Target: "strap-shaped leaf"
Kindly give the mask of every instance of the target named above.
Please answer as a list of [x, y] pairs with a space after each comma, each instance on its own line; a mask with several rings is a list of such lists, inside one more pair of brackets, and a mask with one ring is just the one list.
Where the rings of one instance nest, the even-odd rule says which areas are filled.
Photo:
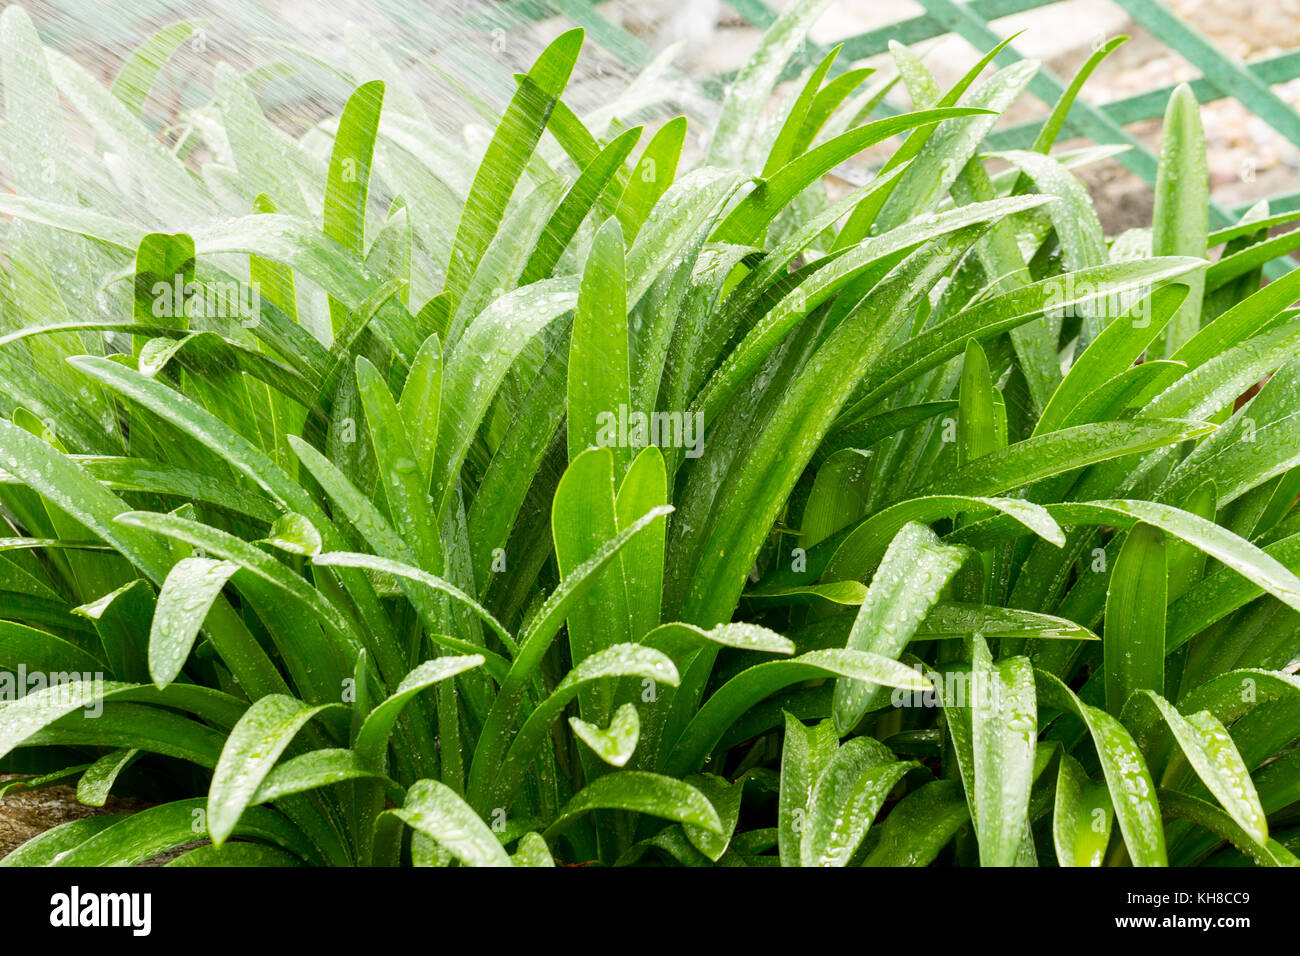
[[687, 778], [686, 782], [695, 787], [709, 799], [717, 813], [722, 825], [721, 833], [715, 833], [707, 828], [687, 823], [682, 824], [682, 830], [689, 842], [706, 857], [716, 863], [726, 852], [735, 833], [740, 811], [745, 782], [743, 777], [733, 783], [722, 777], [712, 774], [696, 774]]
[[836, 752], [818, 778], [811, 796], [807, 828], [801, 843], [800, 866], [847, 866], [891, 790], [915, 764], [896, 761], [887, 749], [870, 738], [857, 738], [847, 742]]
[[711, 803], [699, 790], [680, 780], [658, 774], [636, 771], [621, 771], [598, 778], [573, 797], [543, 834], [550, 841], [583, 814], [593, 810], [612, 809], [636, 812], [698, 827], [720, 835], [723, 831], [722, 823]]
[[1040, 197], [1015, 197], [963, 206], [950, 211], [919, 217], [893, 230], [873, 237], [840, 256], [793, 289], [776, 305], [765, 313], [710, 378], [691, 410], [703, 410], [706, 424], [711, 423], [719, 411], [792, 328], [825, 301], [879, 261], [925, 242], [1035, 208], [1045, 201]]
[[[587, 215], [623, 170], [623, 164], [642, 133], [642, 127], [634, 127], [614, 138], [583, 170], [570, 187], [542, 230], [541, 235], [521, 274], [519, 284], [523, 286], [551, 276], [558, 261]], [[670, 121], [659, 133], [675, 126], [684, 132], [685, 122]], [[653, 168], [649, 173], [650, 183], [657, 183], [659, 172]], [[659, 188], [666, 189], [673, 172], [671, 168], [664, 171], [669, 177]], [[647, 150], [654, 149], [660, 137], [657, 133]], [[633, 184], [640, 182], [634, 174]]]
[[555, 319], [575, 306], [577, 282], [570, 276], [535, 283], [499, 297], [473, 319], [454, 347], [450, 347], [444, 364], [441, 411], [431, 483], [439, 517], [445, 513], [456, 487], [456, 479], [476, 432], [501, 382], [528, 342]]
[[732, 723], [754, 704], [778, 690], [800, 681], [821, 677], [847, 678], [885, 686], [917, 690], [930, 689], [929, 681], [911, 667], [873, 653], [847, 649], [814, 650], [789, 660], [768, 662], [751, 667], [734, 677], [714, 693], [685, 728], [672, 750], [666, 768], [669, 773], [688, 773], [698, 768]]
[[448, 267], [445, 288], [457, 297], [463, 294], [501, 222], [507, 205], [540, 138], [560, 94], [567, 84], [584, 40], [583, 30], [570, 30], [554, 40], [538, 58], [527, 76], [523, 78], [498, 126], [481, 162], [464, 205]]
[[941, 640], [963, 638], [978, 633], [988, 639], [1011, 638], [1042, 640], [1073, 640], [1096, 641], [1101, 640], [1095, 633], [1070, 620], [1018, 609], [985, 605], [944, 602], [935, 605], [918, 627], [911, 640]]
[[[1154, 526], [1191, 544], [1245, 577], [1289, 606], [1300, 609], [1300, 579], [1275, 559], [1247, 541], [1215, 523], [1166, 504], [1132, 499], [1109, 500], [1056, 504], [1045, 506], [1055, 520], [1067, 526], [1081, 524], [1110, 526], [1126, 530], [1139, 522]], [[949, 539], [955, 542], [979, 548], [981, 541], [995, 540], [993, 535], [999, 519], [995, 518], [981, 523], [978, 532], [975, 526], [957, 532]], [[1061, 614], [1077, 620], [1089, 620], [1070, 605], [1073, 597], [1062, 605]], [[1093, 592], [1081, 592], [1080, 603], [1093, 597]], [[1103, 600], [1106, 580], [1097, 581]]]
[[910, 793], [891, 809], [883, 822], [878, 825], [879, 838], [862, 863], [867, 867], [927, 866], [968, 820], [968, 810], [960, 785], [953, 781], [938, 779]]
[[926, 371], [960, 354], [968, 337], [990, 338], [999, 332], [1021, 326], [1047, 309], [1062, 311], [1101, 299], [1118, 297], [1133, 292], [1143, 293], [1160, 282], [1178, 277], [1200, 267], [1203, 260], [1178, 257], [1160, 257], [1137, 262], [1125, 262], [1069, 273], [1069, 277], [1050, 277], [991, 298], [978, 300], [961, 312], [910, 338], [867, 374], [859, 387], [860, 395], [840, 418], [846, 425], [864, 416], [879, 400]]
[[809, 821], [809, 813], [814, 788], [823, 771], [837, 751], [838, 741], [832, 721], [821, 721], [809, 727], [787, 712], [781, 760], [778, 805], [778, 846], [782, 866], [800, 866], [803, 855], [802, 847]]
[[714, 131], [709, 156], [710, 164], [717, 165], [742, 166], [764, 109], [787, 63], [804, 40], [807, 31], [829, 4], [829, 0], [800, 0], [785, 9], [764, 33], [755, 56], [749, 60], [730, 86]]
[[119, 774], [130, 765], [139, 754], [138, 750], [127, 748], [117, 750], [103, 756], [88, 768], [77, 782], [77, 802], [87, 806], [103, 807]]
[[564, 708], [588, 685], [620, 677], [637, 677], [668, 686], [677, 686], [679, 678], [676, 668], [667, 656], [651, 648], [632, 644], [619, 644], [591, 654], [571, 670], [548, 697], [533, 709], [512, 741], [496, 774], [491, 790], [495, 806], [509, 806], [510, 800], [553, 724], [562, 716]]
[[894, 135], [941, 121], [981, 115], [981, 110], [963, 107], [923, 110], [876, 121], [844, 133], [804, 153], [762, 180], [728, 215], [711, 236], [711, 241], [750, 245], [780, 211], [815, 180], [847, 159]]
[[303, 726], [317, 714], [342, 705], [309, 706], [298, 700], [282, 695], [269, 695], [254, 702], [231, 731], [213, 775], [207, 802], [207, 831], [214, 844], [219, 845], [235, 832], [235, 828], [266, 776]]
[[428, 474], [407, 434], [407, 426], [392, 395], [377, 369], [363, 355], [356, 359], [356, 380], [358, 392], [365, 411], [371, 442], [392, 522], [425, 567], [441, 570], [443, 563], [442, 544], [428, 491]]
[[1229, 733], [1220, 720], [1207, 710], [1185, 715], [1157, 693], [1148, 690], [1143, 696], [1154, 706], [1169, 729], [1188, 763], [1242, 831], [1261, 846], [1267, 843], [1269, 836], [1267, 819], [1249, 772]]
[[399, 404], [400, 415], [421, 472], [427, 482], [431, 474], [438, 433], [442, 393], [443, 360], [442, 345], [438, 334], [434, 333], [427, 338], [416, 355], [403, 387]]
[[396, 721], [407, 704], [417, 693], [440, 682], [483, 664], [485, 659], [480, 655], [442, 657], [427, 661], [412, 670], [400, 683], [393, 694], [377, 705], [366, 717], [356, 737], [354, 747], [361, 757], [380, 766], [385, 764], [387, 742]]
[[1160, 797], [1167, 816], [1192, 822], [1209, 830], [1217, 836], [1230, 842], [1258, 865], [1270, 867], [1278, 866], [1293, 867], [1300, 866], [1300, 860], [1284, 845], [1271, 838], [1261, 847], [1225, 813], [1212, 805], [1196, 798], [1174, 791], [1161, 791]]
[[518, 652], [484, 724], [471, 766], [469, 778], [469, 793], [476, 798], [485, 794], [492, 775], [496, 773], [509, 745], [506, 735], [518, 715], [527, 686], [531, 683], [547, 650], [570, 610], [589, 590], [600, 571], [616, 558], [622, 549], [639, 534], [672, 511], [670, 506], [653, 509], [605, 544], [589, 559], [564, 578], [539, 609], [521, 639]]
[[1058, 547], [1065, 543], [1065, 536], [1058, 523], [1043, 506], [1017, 498], [990, 498], [961, 495], [935, 495], [911, 498], [876, 512], [835, 543], [835, 548], [823, 572], [823, 580], [863, 580], [878, 563], [895, 535], [910, 522], [926, 523], [963, 512], [996, 510]]
[[0, 859], [0, 867], [30, 867], [51, 865], [62, 853], [83, 843], [91, 837], [121, 821], [127, 814], [106, 814], [72, 820], [50, 828], [33, 837]]
[[0, 757], [4, 757], [25, 740], [60, 718], [83, 708], [94, 708], [110, 693], [120, 690], [133, 690], [136, 685], [117, 682], [105, 682], [90, 680], [81, 680], [73, 682], [54, 684], [24, 695], [15, 700], [0, 703]]
[[750, 651], [788, 655], [794, 653], [796, 645], [788, 639], [767, 628], [758, 625], [739, 622], [719, 625], [708, 631], [689, 624], [675, 622], [662, 625], [647, 634], [642, 643], [662, 651], [670, 657], [676, 660], [710, 643]]
[[[197, 798], [163, 804], [126, 816], [60, 855], [53, 865], [75, 867], [108, 866], [129, 866], [143, 862], [169, 850], [194, 842], [202, 837], [203, 799]], [[250, 808], [232, 827], [232, 834], [274, 844], [307, 861], [318, 865], [324, 861], [308, 839], [280, 814], [266, 808]]]
[[[501, 624], [484, 608], [458, 588], [441, 578], [400, 562], [356, 552], [329, 552], [313, 557], [313, 563], [325, 566], [339, 566], [365, 568], [390, 574], [417, 582], [433, 590], [446, 595], [470, 609], [499, 636], [508, 647], [513, 646], [513, 639]], [[471, 648], [470, 653], [478, 652], [479, 648]]]
[[1055, 676], [1037, 669], [1034, 674], [1038, 695], [1044, 704], [1074, 713], [1083, 722], [1092, 738], [1110, 793], [1118, 824], [1134, 866], [1166, 866], [1167, 862], [1165, 836], [1155, 787], [1141, 752], [1124, 726], [1104, 711], [1084, 703]]
[[1138, 523], [1129, 533], [1112, 570], [1108, 589], [1103, 640], [1107, 711], [1117, 718], [1132, 694], [1140, 690], [1158, 690], [1164, 687], [1165, 631], [1165, 610], [1167, 602], [1167, 569], [1165, 537], [1159, 529]]
[[620, 706], [611, 718], [608, 727], [603, 728], [574, 717], [569, 717], [569, 723], [576, 737], [584, 743], [603, 761], [614, 767], [624, 767], [635, 751], [640, 735], [640, 722], [635, 704], [628, 703]]
[[160, 590], [149, 636], [149, 672], [156, 686], [162, 687], [174, 681], [182, 669], [213, 602], [240, 565], [233, 562], [201, 557], [189, 557], [181, 560], [170, 570]]
[[1090, 780], [1077, 760], [1068, 754], [1061, 754], [1053, 808], [1053, 837], [1058, 864], [1063, 867], [1100, 867], [1103, 863], [1112, 828], [1114, 812], [1106, 786]]
[[[616, 474], [620, 472], [619, 460], [607, 446], [578, 451], [556, 487], [551, 506], [551, 525], [557, 565], [562, 577], [573, 572], [616, 535], [618, 527], [615, 491]], [[608, 646], [632, 641], [628, 590], [620, 558], [595, 577], [587, 594], [576, 603], [566, 620], [571, 658], [576, 664]], [[593, 720], [604, 721], [610, 713], [609, 685], [584, 688], [579, 697], [582, 713]], [[594, 421], [577, 422], [571, 427], [571, 438], [594, 425]], [[580, 410], [571, 404], [569, 415], [594, 413], [593, 409]], [[624, 371], [613, 377], [626, 379], [626, 364], [615, 361]], [[571, 349], [571, 390], [574, 386], [572, 362], [576, 356]], [[589, 369], [582, 374], [594, 375]]]
[[[922, 525], [912, 523], [904, 526], [889, 545], [853, 624], [845, 647], [894, 659], [901, 653], [952, 577], [961, 567], [967, 556], [966, 550], [943, 545], [931, 531]], [[878, 691], [877, 686], [841, 679], [836, 685], [833, 712], [836, 728], [840, 734], [846, 734], [854, 728], [869, 708]]]
[[93, 656], [74, 644], [46, 631], [10, 621], [0, 621], [0, 668], [14, 670], [23, 665], [30, 671], [53, 672], [93, 673], [103, 669], [103, 665]]
[[1096, 388], [1099, 382], [1108, 381], [1128, 369], [1153, 341], [1188, 294], [1188, 287], [1179, 283], [1162, 287], [1139, 299], [1123, 314], [1115, 317], [1075, 361], [1043, 411], [1034, 429], [1035, 434], [1045, 433], [1060, 427], [1066, 416]]
[[1037, 736], [1036, 700], [1032, 666], [1027, 658], [1013, 657], [994, 662], [981, 635], [973, 637], [973, 663], [971, 673], [975, 698], [966, 702], [971, 709], [971, 719], [975, 785], [975, 819], [982, 866], [1013, 866], [1017, 861], [1028, 815]]
[[437, 842], [443, 849], [468, 866], [512, 866], [510, 858], [487, 824], [450, 788], [436, 780], [421, 780], [410, 786], [402, 807], [386, 812], [401, 820], [413, 829]]
[[[1198, 103], [1189, 85], [1181, 83], [1171, 96], [1165, 113], [1159, 165], [1155, 187], [1155, 206], [1152, 216], [1152, 255], [1203, 255], [1206, 247], [1209, 219], [1209, 183], [1204, 136]], [[1202, 295], [1205, 279], [1204, 273], [1196, 273], [1191, 280], [1191, 293], [1171, 319], [1163, 334], [1164, 356], [1173, 356], [1200, 328]]]
[[544, 839], [537, 832], [529, 832], [519, 839], [516, 852], [512, 858], [513, 865], [517, 867], [555, 867], [555, 862]]
[[632, 244], [644, 222], [659, 199], [675, 180], [688, 126], [685, 117], [674, 117], [656, 131], [639, 158], [623, 192], [619, 198], [616, 214], [623, 226], [627, 242]]
[[371, 778], [383, 779], [383, 775], [354, 750], [328, 748], [313, 751], [291, 758], [274, 767], [263, 779], [249, 802], [251, 806], [274, 802], [295, 794], [351, 780]]

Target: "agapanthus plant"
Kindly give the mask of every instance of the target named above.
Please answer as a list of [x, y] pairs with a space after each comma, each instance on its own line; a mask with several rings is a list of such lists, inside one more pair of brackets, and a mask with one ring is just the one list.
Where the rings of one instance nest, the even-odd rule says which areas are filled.
[[[833, 50], [766, 109], [819, 4], [802, 1], [779, 17], [707, 126], [657, 115], [649, 128], [579, 115], [565, 100], [584, 34], [563, 33], [535, 60], [481, 148], [447, 140], [374, 46], [340, 117], [294, 139], [267, 120], [246, 78], [223, 66], [186, 139], [168, 144], [139, 119], [154, 73], [184, 29], [151, 40], [110, 90], [39, 40], [20, 8], [0, 18], [5, 106], [5, 283], [0, 288], [0, 663], [12, 691], [0, 708], [0, 771], [29, 773], [21, 787], [74, 781], [80, 801], [100, 807], [116, 787], [155, 804], [141, 813], [87, 817], [50, 830], [6, 857], [5, 865], [129, 865], [184, 848], [171, 865], [713, 865], [1293, 863], [1300, 687], [1290, 672], [1300, 634], [1299, 417], [1295, 272], [1261, 287], [1262, 267], [1300, 244], [1265, 207], [1212, 233], [1197, 104], [1183, 88], [1170, 101], [1153, 228], [1108, 238], [1074, 169], [1113, 157], [1113, 147], [1054, 148], [1079, 86], [1115, 43], [1090, 58], [1030, 149], [985, 153], [981, 144], [1037, 71], [1029, 61], [987, 73], [1000, 46], [946, 91], [904, 47], [893, 52], [913, 110], [871, 120], [895, 80], [839, 64]], [[827, 191], [827, 173], [884, 143], [890, 157], [846, 196]], [[94, 150], [68, 143], [60, 99], [93, 131]]]

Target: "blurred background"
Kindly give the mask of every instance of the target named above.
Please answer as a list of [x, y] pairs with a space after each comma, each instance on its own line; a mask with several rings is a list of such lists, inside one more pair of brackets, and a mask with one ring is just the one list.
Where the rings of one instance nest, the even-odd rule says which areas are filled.
[[[648, 68], [657, 95], [670, 88], [677, 107], [692, 117], [695, 134], [705, 131], [728, 74], [744, 62], [757, 43], [763, 17], [784, 7], [784, 0], [758, 4], [750, 0], [617, 0], [593, 5], [586, 0], [167, 0], [32, 0], [25, 4], [43, 38], [110, 82], [132, 50], [160, 28], [180, 20], [196, 21], [194, 34], [173, 54], [151, 98], [146, 115], [164, 132], [193, 121], [187, 112], [208, 102], [212, 67], [224, 60], [249, 75], [269, 116], [296, 135], [336, 113], [353, 84], [397, 68], [440, 128], [459, 138], [467, 124], [486, 124], [514, 90], [510, 73], [525, 68], [547, 40], [576, 23], [588, 28], [589, 42], [569, 98], [578, 110], [597, 109], [611, 93]], [[1107, 59], [1085, 87], [1083, 99], [1097, 106], [1134, 98], [1202, 75], [1166, 38], [1153, 35], [1114, 0], [1064, 0], [1028, 10], [1037, 0], [977, 0], [976, 6], [999, 37], [1023, 31], [1014, 48], [1067, 80], [1105, 40], [1125, 34], [1131, 39]], [[1202, 97], [1213, 194], [1222, 208], [1239, 211], [1257, 198], [1300, 192], [1300, 149], [1237, 99]], [[1236, 63], [1272, 64], [1272, 74], [1300, 73], [1289, 54], [1300, 49], [1300, 0], [1163, 0], [1164, 7]], [[835, 0], [818, 22], [810, 38], [821, 49], [852, 37], [889, 37], [892, 23], [911, 27], [928, 11], [914, 0]], [[1080, 170], [1099, 203], [1104, 226], [1109, 234], [1150, 222], [1151, 189], [1116, 159]], [[910, 44], [943, 83], [954, 80], [978, 59], [975, 45], [950, 33]], [[1160, 120], [1150, 118], [1125, 125], [1126, 131], [1153, 150], [1158, 146]], [[1300, 78], [1271, 84], [1273, 93], [1286, 104], [1300, 107]], [[1048, 107], [1024, 96], [1011, 122], [1044, 116]], [[889, 55], [877, 52], [859, 62], [892, 73]], [[896, 87], [886, 100], [887, 107], [906, 108], [906, 94]]]

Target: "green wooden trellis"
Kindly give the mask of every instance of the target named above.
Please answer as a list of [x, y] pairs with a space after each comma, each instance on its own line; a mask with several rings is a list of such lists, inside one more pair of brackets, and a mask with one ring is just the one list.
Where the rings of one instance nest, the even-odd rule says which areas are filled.
[[[1155, 0], [1110, 0], [1202, 72], [1190, 85], [1202, 104], [1233, 96], [1294, 145], [1300, 148], [1300, 115], [1271, 91], [1270, 86], [1300, 77], [1300, 49], [1243, 65], [1220, 51], [1208, 39]], [[992, 20], [1051, 5], [1062, 0], [917, 0], [926, 13], [845, 39], [836, 65], [841, 71], [854, 61], [885, 52], [891, 39], [910, 45], [951, 33], [959, 35], [979, 49], [987, 50], [1002, 40], [989, 25]], [[1106, 144], [1123, 143], [1131, 148], [1116, 159], [1148, 183], [1154, 184], [1158, 158], [1123, 128], [1129, 124], [1161, 116], [1173, 86], [1148, 91], [1097, 107], [1078, 98], [1064, 132]], [[643, 67], [654, 54], [643, 42], [604, 17], [590, 0], [507, 0], [497, 11], [522, 20], [557, 13], [586, 29], [593, 40], [630, 67]], [[779, 14], [766, 0], [728, 0], [729, 5], [755, 27], [766, 28]], [[1039, 124], [1033, 121], [993, 132], [989, 143], [996, 148], [1026, 147], [1032, 142]], [[1067, 84], [1044, 67], [1029, 86], [1029, 92], [1051, 106]], [[1211, 203], [1212, 225], [1225, 226], [1236, 222], [1252, 203], [1229, 207]], [[1300, 209], [1300, 190], [1269, 198], [1270, 211], [1275, 214]], [[827, 51], [809, 43], [790, 68], [798, 70], [819, 58]], [[1022, 58], [1012, 44], [1002, 51], [997, 60], [1004, 65]], [[1271, 264], [1269, 271], [1273, 276], [1288, 270], [1280, 260]]]

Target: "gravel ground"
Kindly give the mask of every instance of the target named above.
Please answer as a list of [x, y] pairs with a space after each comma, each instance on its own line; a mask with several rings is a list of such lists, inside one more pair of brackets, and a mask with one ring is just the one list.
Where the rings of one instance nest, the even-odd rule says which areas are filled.
[[[58, 824], [86, 817], [114, 813], [131, 812], [146, 808], [148, 804], [135, 800], [123, 800], [111, 796], [105, 808], [92, 808], [77, 803], [74, 788], [60, 785], [31, 791], [15, 790], [0, 798], [0, 857], [4, 856], [31, 838]], [[17, 775], [0, 775], [0, 785], [21, 778]]]
[[[0, 858], [4, 857], [30, 839], [59, 824], [91, 816], [135, 813], [148, 808], [152, 804], [139, 799], [110, 796], [103, 808], [88, 807], [77, 802], [75, 789], [70, 786], [58, 785], [30, 791], [15, 790], [0, 798]], [[208, 842], [205, 838], [168, 851], [142, 864], [149, 867], [160, 867], [189, 850]], [[22, 776], [0, 774], [0, 786]]]
[[[1230, 206], [1300, 189], [1300, 150], [1235, 100], [1225, 99], [1203, 105], [1202, 116], [1205, 129], [1211, 184], [1217, 201]], [[1272, 57], [1300, 46], [1300, 0], [1166, 0], [1169, 6], [1227, 54], [1245, 62]], [[1129, 57], [1115, 73], [1099, 76], [1097, 84], [1087, 89], [1095, 102], [1105, 102], [1197, 77], [1199, 72], [1179, 56], [1164, 49], [1152, 35], [1140, 30], [1135, 32]], [[1130, 131], [1154, 149], [1158, 146], [1160, 123], [1154, 120], [1135, 125]], [[1272, 88], [1282, 101], [1300, 109], [1300, 78]], [[1115, 199], [1125, 204], [1134, 198], [1132, 186], [1124, 187], [1122, 175], [1110, 179], [1110, 191], [1123, 190]], [[1145, 205], [1151, 204], [1148, 190]]]

